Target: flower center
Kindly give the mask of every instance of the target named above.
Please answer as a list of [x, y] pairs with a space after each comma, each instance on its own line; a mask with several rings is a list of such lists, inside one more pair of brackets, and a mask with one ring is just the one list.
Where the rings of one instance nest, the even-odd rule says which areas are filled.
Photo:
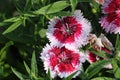
[[60, 60], [60, 62], [66, 62], [67, 59], [66, 52], [62, 52], [59, 58]]
[[66, 35], [68, 36], [75, 33], [75, 26], [73, 25], [68, 25], [66, 22], [65, 25], [64, 24]]

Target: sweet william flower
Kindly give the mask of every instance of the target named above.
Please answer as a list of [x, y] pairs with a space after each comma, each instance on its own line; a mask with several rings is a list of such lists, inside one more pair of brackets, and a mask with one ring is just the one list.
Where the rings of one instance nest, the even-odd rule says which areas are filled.
[[[88, 62], [91, 64], [100, 60], [107, 60], [107, 58], [103, 58], [99, 56], [98, 56], [94, 53], [91, 51], [87, 51], [87, 56], [86, 54]], [[105, 48], [102, 48], [102, 51], [106, 52], [108, 54], [112, 54], [109, 49]], [[108, 64], [107, 64], [103, 67], [105, 68], [112, 69], [112, 65], [110, 63]]]
[[93, 0], [96, 2], [100, 4], [103, 4], [104, 2], [104, 0]]
[[112, 44], [105, 35], [101, 33], [101, 34], [98, 38], [95, 34], [91, 34], [88, 36], [89, 42], [89, 44], [93, 46], [95, 49], [100, 50], [101, 50], [102, 46], [104, 48], [109, 48], [107, 49], [113, 50], [114, 48]]
[[120, 35], [120, 0], [105, 0], [104, 4], [102, 6], [103, 13], [106, 15], [100, 19], [101, 27], [102, 25], [103, 29], [105, 29], [106, 32], [108, 33], [108, 32], [117, 34], [118, 32]]
[[64, 45], [66, 47], [70, 49], [78, 48], [83, 47], [81, 46], [87, 44], [87, 39], [88, 41], [87, 36], [88, 36], [90, 31], [91, 31], [91, 25], [85, 18], [84, 19], [80, 10], [76, 10], [73, 16], [65, 16], [61, 18], [59, 18], [57, 17], [49, 22], [49, 25], [46, 33], [48, 38], [50, 41], [52, 45], [56, 45], [56, 44], [60, 46], [60, 45]]
[[[112, 43], [107, 38], [104, 34], [101, 34], [98, 38], [95, 34], [91, 34], [89, 35], [89, 43], [92, 44], [93, 49], [96, 50], [96, 52], [100, 50], [106, 53], [106, 54], [112, 55], [113, 53], [110, 50], [113, 50], [114, 49]], [[87, 53], [86, 56], [87, 56], [87, 59], [90, 63], [93, 63], [99, 60], [103, 60], [103, 59], [106, 60], [107, 58], [102, 58], [103, 57], [97, 56], [95, 53], [92, 52], [92, 51], [88, 51], [86, 52]], [[112, 68], [112, 65], [111, 64], [105, 65], [105, 68], [108, 68], [111, 69]], [[109, 50], [109, 49], [111, 49]]]
[[[87, 56], [87, 60], [91, 63], [95, 62], [99, 60], [103, 60], [103, 58], [101, 57], [97, 56], [96, 54], [91, 51], [87, 51], [87, 55], [85, 56]], [[112, 53], [109, 49], [102, 47], [101, 50], [102, 51], [106, 52], [107, 54], [112, 55]], [[96, 50], [95, 48], [96, 52], [98, 51]], [[104, 58], [104, 59], [108, 59], [106, 58]]]
[[52, 46], [47, 44], [45, 48], [44, 47], [42, 54], [41, 52], [41, 57], [40, 57], [43, 61], [45, 70], [47, 71], [45, 72], [48, 72], [48, 68], [49, 69], [51, 73], [51, 77], [54, 78], [56, 76], [60, 76], [61, 78], [66, 77], [67, 77], [73, 73], [77, 71], [78, 71], [76, 75], [73, 77], [75, 77], [81, 72], [78, 70], [81, 70], [82, 63], [85, 62], [84, 56], [83, 53], [80, 52], [75, 50], [70, 50], [66, 48], [64, 47], [66, 46], [60, 47], [56, 46]]

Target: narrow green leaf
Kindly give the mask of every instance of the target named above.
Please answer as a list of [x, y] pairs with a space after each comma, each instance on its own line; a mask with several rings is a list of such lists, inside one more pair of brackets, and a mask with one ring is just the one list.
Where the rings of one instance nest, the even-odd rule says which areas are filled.
[[79, 0], [70, 0], [71, 5], [72, 9], [72, 11], [73, 13], [77, 5], [78, 1]]
[[120, 50], [120, 44], [119, 46], [120, 42], [119, 34], [118, 33], [116, 37], [116, 41], [115, 45], [116, 51], [119, 50]]
[[22, 22], [20, 21], [18, 21], [14, 23], [9, 27], [7, 27], [9, 28], [2, 33], [4, 35], [10, 32], [11, 32], [20, 26]]
[[93, 13], [97, 14], [95, 13], [97, 12], [101, 11], [100, 10], [99, 6], [101, 5], [97, 3], [93, 0], [91, 0], [91, 4]]
[[30, 69], [26, 63], [25, 61], [24, 64], [24, 65], [28, 74], [30, 75]]
[[24, 75], [17, 71], [13, 68], [11, 67], [12, 70], [15, 75], [21, 80], [25, 80], [25, 75]]
[[6, 19], [2, 22], [15, 22], [20, 20], [20, 17], [11, 17], [13, 18]]
[[117, 63], [117, 60], [116, 59], [112, 59], [112, 63], [114, 74], [115, 77], [119, 79], [120, 79], [120, 69]]
[[116, 80], [116, 79], [108, 77], [98, 77], [91, 79], [92, 80]]
[[27, 12], [23, 15], [26, 17], [33, 17], [38, 16], [32, 12]]
[[31, 8], [31, 0], [26, 0], [26, 2], [25, 6], [24, 11], [29, 11]]
[[88, 80], [88, 78], [84, 71], [81, 71], [80, 75], [77, 77], [80, 77], [81, 80]]
[[91, 52], [100, 57], [103, 58], [109, 57], [109, 53], [108, 55], [105, 51], [99, 50], [96, 51], [96, 50], [92, 48], [88, 50], [92, 51]]
[[14, 42], [10, 41], [6, 43], [4, 47], [0, 50], [0, 61], [4, 61], [7, 57], [7, 53], [9, 46], [13, 45], [13, 43]]
[[44, 7], [43, 7], [40, 9], [33, 12], [35, 14], [39, 14], [37, 15], [42, 14], [49, 14], [58, 12], [64, 9], [70, 5], [67, 1], [58, 1], [53, 3], [52, 3]]
[[35, 52], [34, 50], [32, 54], [31, 67], [31, 72], [33, 75], [34, 76], [38, 76], [38, 72], [36, 59]]
[[20, 14], [23, 14], [23, 10], [22, 12], [23, 9], [21, 5], [19, 4], [19, 0], [13, 0], [14, 2], [14, 4], [17, 10]]
[[75, 72], [71, 74], [71, 75], [64, 79], [67, 80], [71, 80], [72, 79], [74, 75], [78, 73], [78, 71]]
[[110, 58], [109, 60], [101, 60], [96, 62], [92, 64], [86, 69], [85, 74], [87, 75], [89, 79], [99, 72], [102, 68], [105, 68], [103, 67], [111, 62]]
[[48, 69], [48, 74], [49, 80], [52, 80], [51, 75], [50, 69]]
[[7, 51], [5, 50], [10, 46], [14, 44], [13, 41], [10, 41], [6, 43], [4, 47], [0, 50], [0, 55], [5, 52], [3, 51]]
[[0, 27], [4, 26], [10, 24], [5, 22], [0, 22]]

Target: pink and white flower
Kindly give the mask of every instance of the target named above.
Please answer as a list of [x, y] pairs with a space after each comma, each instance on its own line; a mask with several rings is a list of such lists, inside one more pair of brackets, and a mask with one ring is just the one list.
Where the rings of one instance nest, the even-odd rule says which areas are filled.
[[104, 2], [104, 0], [93, 0], [99, 4], [103, 4]]
[[103, 6], [102, 4], [102, 9], [104, 14], [113, 13], [119, 14], [120, 12], [120, 0], [105, 0]]
[[100, 19], [101, 27], [102, 25], [103, 29], [105, 29], [106, 32], [108, 33], [108, 32], [117, 34], [118, 32], [120, 35], [120, 0], [105, 0], [104, 4], [102, 6], [103, 13], [106, 15]]
[[[107, 60], [107, 58], [103, 58], [99, 56], [98, 56], [94, 53], [91, 51], [87, 51], [87, 56], [86, 54], [87, 58], [87, 60], [88, 60], [90, 64], [91, 62], [91, 64], [100, 60]], [[111, 55], [113, 53], [111, 52], [110, 51], [110, 50], [106, 48], [102, 48], [104, 47], [100, 48], [102, 49], [102, 51], [106, 52], [106, 53]], [[103, 67], [106, 68], [111, 69], [112, 67], [113, 66], [109, 63], [110, 64], [107, 64]]]
[[51, 77], [53, 78], [57, 76], [57, 75], [61, 77], [61, 78], [66, 77], [67, 77], [71, 74], [77, 71], [79, 72], [73, 77], [75, 77], [80, 73], [81, 67], [83, 62], [85, 62], [85, 58], [83, 54], [83, 53], [80, 52], [75, 50], [70, 50], [66, 48], [64, 47], [66, 46], [60, 47], [56, 46], [52, 46], [47, 44], [45, 48], [43, 48], [43, 52], [41, 53], [41, 57], [39, 57], [43, 60], [44, 64], [44, 67], [46, 71], [47, 72], [48, 72], [48, 68], [49, 69], [51, 73]]
[[[94, 53], [92, 51], [88, 51], [87, 54], [87, 60], [91, 63], [95, 62], [99, 60], [102, 60], [103, 58], [98, 56]], [[103, 47], [100, 49], [110, 55], [112, 55], [112, 52], [108, 49]]]
[[83, 17], [81, 12], [79, 11], [81, 10], [76, 10], [73, 16], [65, 16], [61, 18], [56, 17], [56, 18], [50, 21], [48, 28], [46, 33], [48, 38], [50, 41], [52, 45], [56, 45], [56, 44], [60, 46], [63, 45], [68, 48], [71, 49], [82, 47], [82, 45], [88, 44], [87, 43], [87, 37], [89, 34], [91, 30], [91, 24], [84, 18]]
[[[94, 52], [94, 54], [92, 51], [88, 51], [86, 52], [87, 54], [86, 53], [87, 60], [91, 63], [93, 63], [99, 60], [105, 60], [109, 58], [103, 58], [95, 54], [95, 52], [96, 51], [97, 52], [98, 51], [102, 51], [106, 53], [107, 54], [112, 55], [112, 52], [109, 50], [114, 50], [114, 48], [112, 44], [104, 34], [102, 34], [98, 37], [94, 34], [90, 34], [89, 37], [89, 43], [91, 44], [93, 45], [91, 45], [94, 50], [95, 50]], [[105, 68], [112, 68], [111, 64], [107, 65], [105, 65]]]

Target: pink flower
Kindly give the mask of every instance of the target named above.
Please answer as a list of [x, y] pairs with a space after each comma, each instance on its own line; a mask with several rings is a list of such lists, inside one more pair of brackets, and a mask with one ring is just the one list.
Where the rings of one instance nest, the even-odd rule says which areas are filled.
[[94, 1], [100, 4], [103, 4], [104, 2], [104, 0], [96, 0]]
[[48, 38], [50, 41], [52, 45], [54, 45], [58, 44], [60, 47], [60, 45], [64, 45], [66, 47], [70, 49], [82, 47], [82, 45], [88, 44], [87, 43], [87, 37], [89, 33], [91, 30], [91, 25], [87, 20], [83, 18], [82, 13], [81, 14], [80, 10], [79, 10], [75, 11], [75, 12], [73, 16], [67, 16], [60, 18], [58, 18], [58, 17], [50, 21], [47, 31], [47, 33], [46, 33]]
[[101, 60], [99, 59], [101, 58], [93, 53], [94, 52], [88, 51], [87, 55], [88, 53], [87, 57], [89, 58], [87, 58], [90, 63], [93, 63], [97, 61], [97, 60]]
[[106, 14], [104, 17], [102, 17], [100, 22], [102, 27], [103, 27], [103, 30], [104, 28], [107, 33], [108, 33], [108, 32], [117, 34], [118, 32], [120, 35], [120, 0], [105, 0], [104, 4], [102, 6], [103, 13]]
[[120, 10], [120, 0], [105, 0], [104, 4], [102, 5], [102, 9], [104, 14], [113, 13], [119, 14]]
[[[105, 52], [110, 55], [112, 55], [112, 52], [109, 50], [114, 50], [114, 48], [112, 44], [105, 35], [101, 33], [102, 34], [98, 37], [94, 34], [90, 34], [89, 37], [89, 43], [91, 44], [93, 45], [91, 45], [94, 50], [99, 51], [100, 51], [100, 50]], [[90, 63], [96, 62], [97, 60], [104, 59], [98, 56], [94, 53], [92, 51], [88, 51], [87, 54], [87, 58]]]
[[[107, 58], [103, 58], [99, 56], [98, 56], [94, 53], [92, 51], [88, 51], [87, 54], [87, 59], [91, 64], [100, 60], [107, 60]], [[108, 54], [112, 54], [112, 52], [110, 52], [110, 50], [106, 48], [102, 48], [102, 51], [106, 52]], [[103, 67], [106, 68], [111, 69], [112, 67], [113, 66], [109, 63], [110, 64], [107, 64]]]
[[52, 79], [53, 78], [58, 75], [58, 76], [62, 77], [60, 78], [66, 77], [75, 72], [78, 71], [78, 72], [74, 77], [78, 75], [80, 73], [79, 69], [80, 71], [82, 64], [85, 60], [84, 61], [83, 53], [80, 52], [75, 50], [74, 52], [74, 50], [70, 50], [66, 48], [63, 46], [64, 47], [51, 46], [47, 44], [48, 45], [44, 48], [42, 53], [41, 54], [41, 59], [43, 60], [45, 69], [48, 73], [48, 69], [50, 69], [51, 75]]
[[[98, 56], [94, 53], [92, 51], [88, 51], [87, 55], [88, 53], [87, 58], [90, 63], [91, 63], [95, 62], [99, 60], [104, 59]], [[108, 49], [103, 47], [100, 49], [108, 54], [112, 55], [112, 52]]]

